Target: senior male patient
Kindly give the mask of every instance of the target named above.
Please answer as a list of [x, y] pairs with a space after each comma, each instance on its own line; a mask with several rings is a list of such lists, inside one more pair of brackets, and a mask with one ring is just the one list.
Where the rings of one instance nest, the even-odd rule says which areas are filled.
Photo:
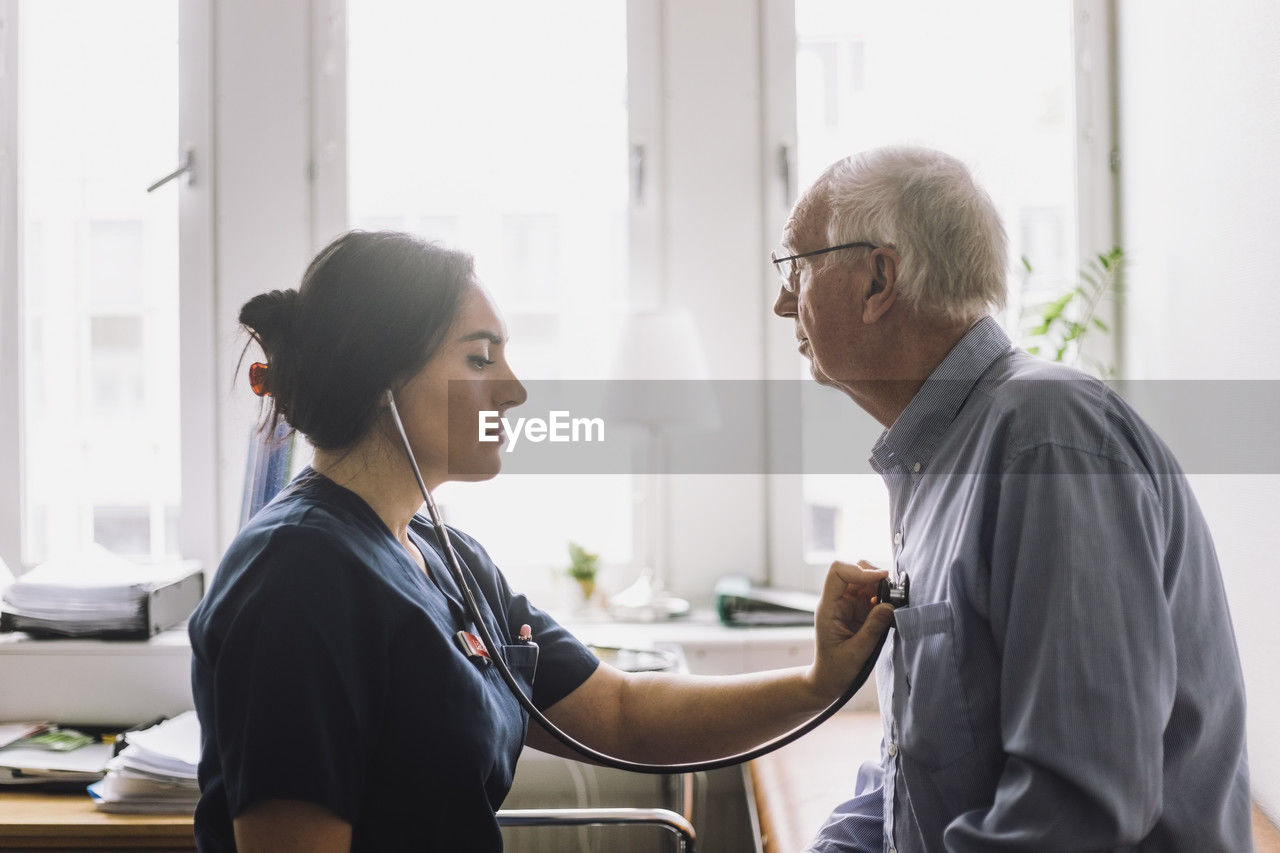
[[1053, 850], [1238, 851], [1251, 849], [1242, 677], [1219, 568], [1207, 526], [1172, 453], [1128, 405], [1100, 381], [1016, 349], [989, 312], [1005, 303], [1006, 240], [994, 205], [960, 162], [942, 153], [914, 147], [873, 150], [833, 164], [795, 206], [774, 261], [784, 278], [774, 313], [791, 320], [817, 381], [840, 389], [887, 428], [871, 450], [871, 463], [887, 484], [891, 504], [894, 576], [910, 575], [910, 605], [895, 612], [895, 625], [876, 669], [884, 731], [880, 760], [860, 768], [853, 799], [837, 807], [812, 844], [812, 851], [1049, 851]]

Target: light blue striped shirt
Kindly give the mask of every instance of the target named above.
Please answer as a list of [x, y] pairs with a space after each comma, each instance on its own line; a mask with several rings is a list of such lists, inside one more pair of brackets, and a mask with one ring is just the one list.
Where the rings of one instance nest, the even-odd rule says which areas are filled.
[[872, 450], [872, 464], [889, 486], [895, 575], [911, 577], [911, 604], [899, 610], [876, 671], [884, 731], [880, 761], [862, 766], [853, 798], [837, 808], [809, 849], [813, 851], [1049, 851], [1053, 850], [1246, 851], [1251, 849], [1242, 677], [1217, 559], [1205, 521], [1175, 460], [1163, 443], [1124, 401], [1102, 382], [1014, 349], [995, 321], [987, 317], [966, 333]]

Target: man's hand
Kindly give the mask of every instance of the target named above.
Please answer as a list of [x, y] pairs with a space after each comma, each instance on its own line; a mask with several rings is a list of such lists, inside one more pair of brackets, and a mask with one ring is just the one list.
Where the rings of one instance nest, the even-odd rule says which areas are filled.
[[816, 661], [810, 669], [809, 678], [816, 699], [822, 706], [831, 703], [847, 689], [873, 652], [892, 621], [893, 607], [884, 603], [872, 604], [880, 580], [889, 575], [866, 561], [853, 565], [836, 561], [831, 564], [815, 616]]

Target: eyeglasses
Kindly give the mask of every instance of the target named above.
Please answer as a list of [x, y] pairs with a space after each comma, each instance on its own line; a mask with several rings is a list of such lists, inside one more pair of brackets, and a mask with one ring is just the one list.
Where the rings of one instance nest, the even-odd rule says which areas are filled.
[[794, 293], [798, 286], [799, 270], [796, 260], [849, 248], [881, 248], [876, 244], [860, 241], [833, 246], [780, 258], [772, 251], [770, 257], [782, 280], [784, 290]]

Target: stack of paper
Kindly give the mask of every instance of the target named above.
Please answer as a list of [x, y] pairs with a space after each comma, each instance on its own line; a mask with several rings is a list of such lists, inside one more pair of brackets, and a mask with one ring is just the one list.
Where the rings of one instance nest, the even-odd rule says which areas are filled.
[[[149, 597], [155, 588], [176, 583], [197, 569], [196, 563], [188, 562], [161, 566], [140, 564], [121, 558], [96, 545], [84, 552], [52, 559], [26, 573], [4, 591], [0, 630], [25, 631], [34, 635], [83, 637], [141, 633], [143, 637], [149, 635], [148, 620]], [[191, 607], [200, 598], [197, 590]]]
[[153, 814], [164, 813], [192, 814], [199, 797], [197, 770], [200, 748], [200, 730], [195, 711], [189, 711], [174, 718], [142, 731], [130, 732], [125, 736], [127, 745], [118, 755], [107, 763], [107, 776], [88, 789], [100, 810], [108, 812]]

